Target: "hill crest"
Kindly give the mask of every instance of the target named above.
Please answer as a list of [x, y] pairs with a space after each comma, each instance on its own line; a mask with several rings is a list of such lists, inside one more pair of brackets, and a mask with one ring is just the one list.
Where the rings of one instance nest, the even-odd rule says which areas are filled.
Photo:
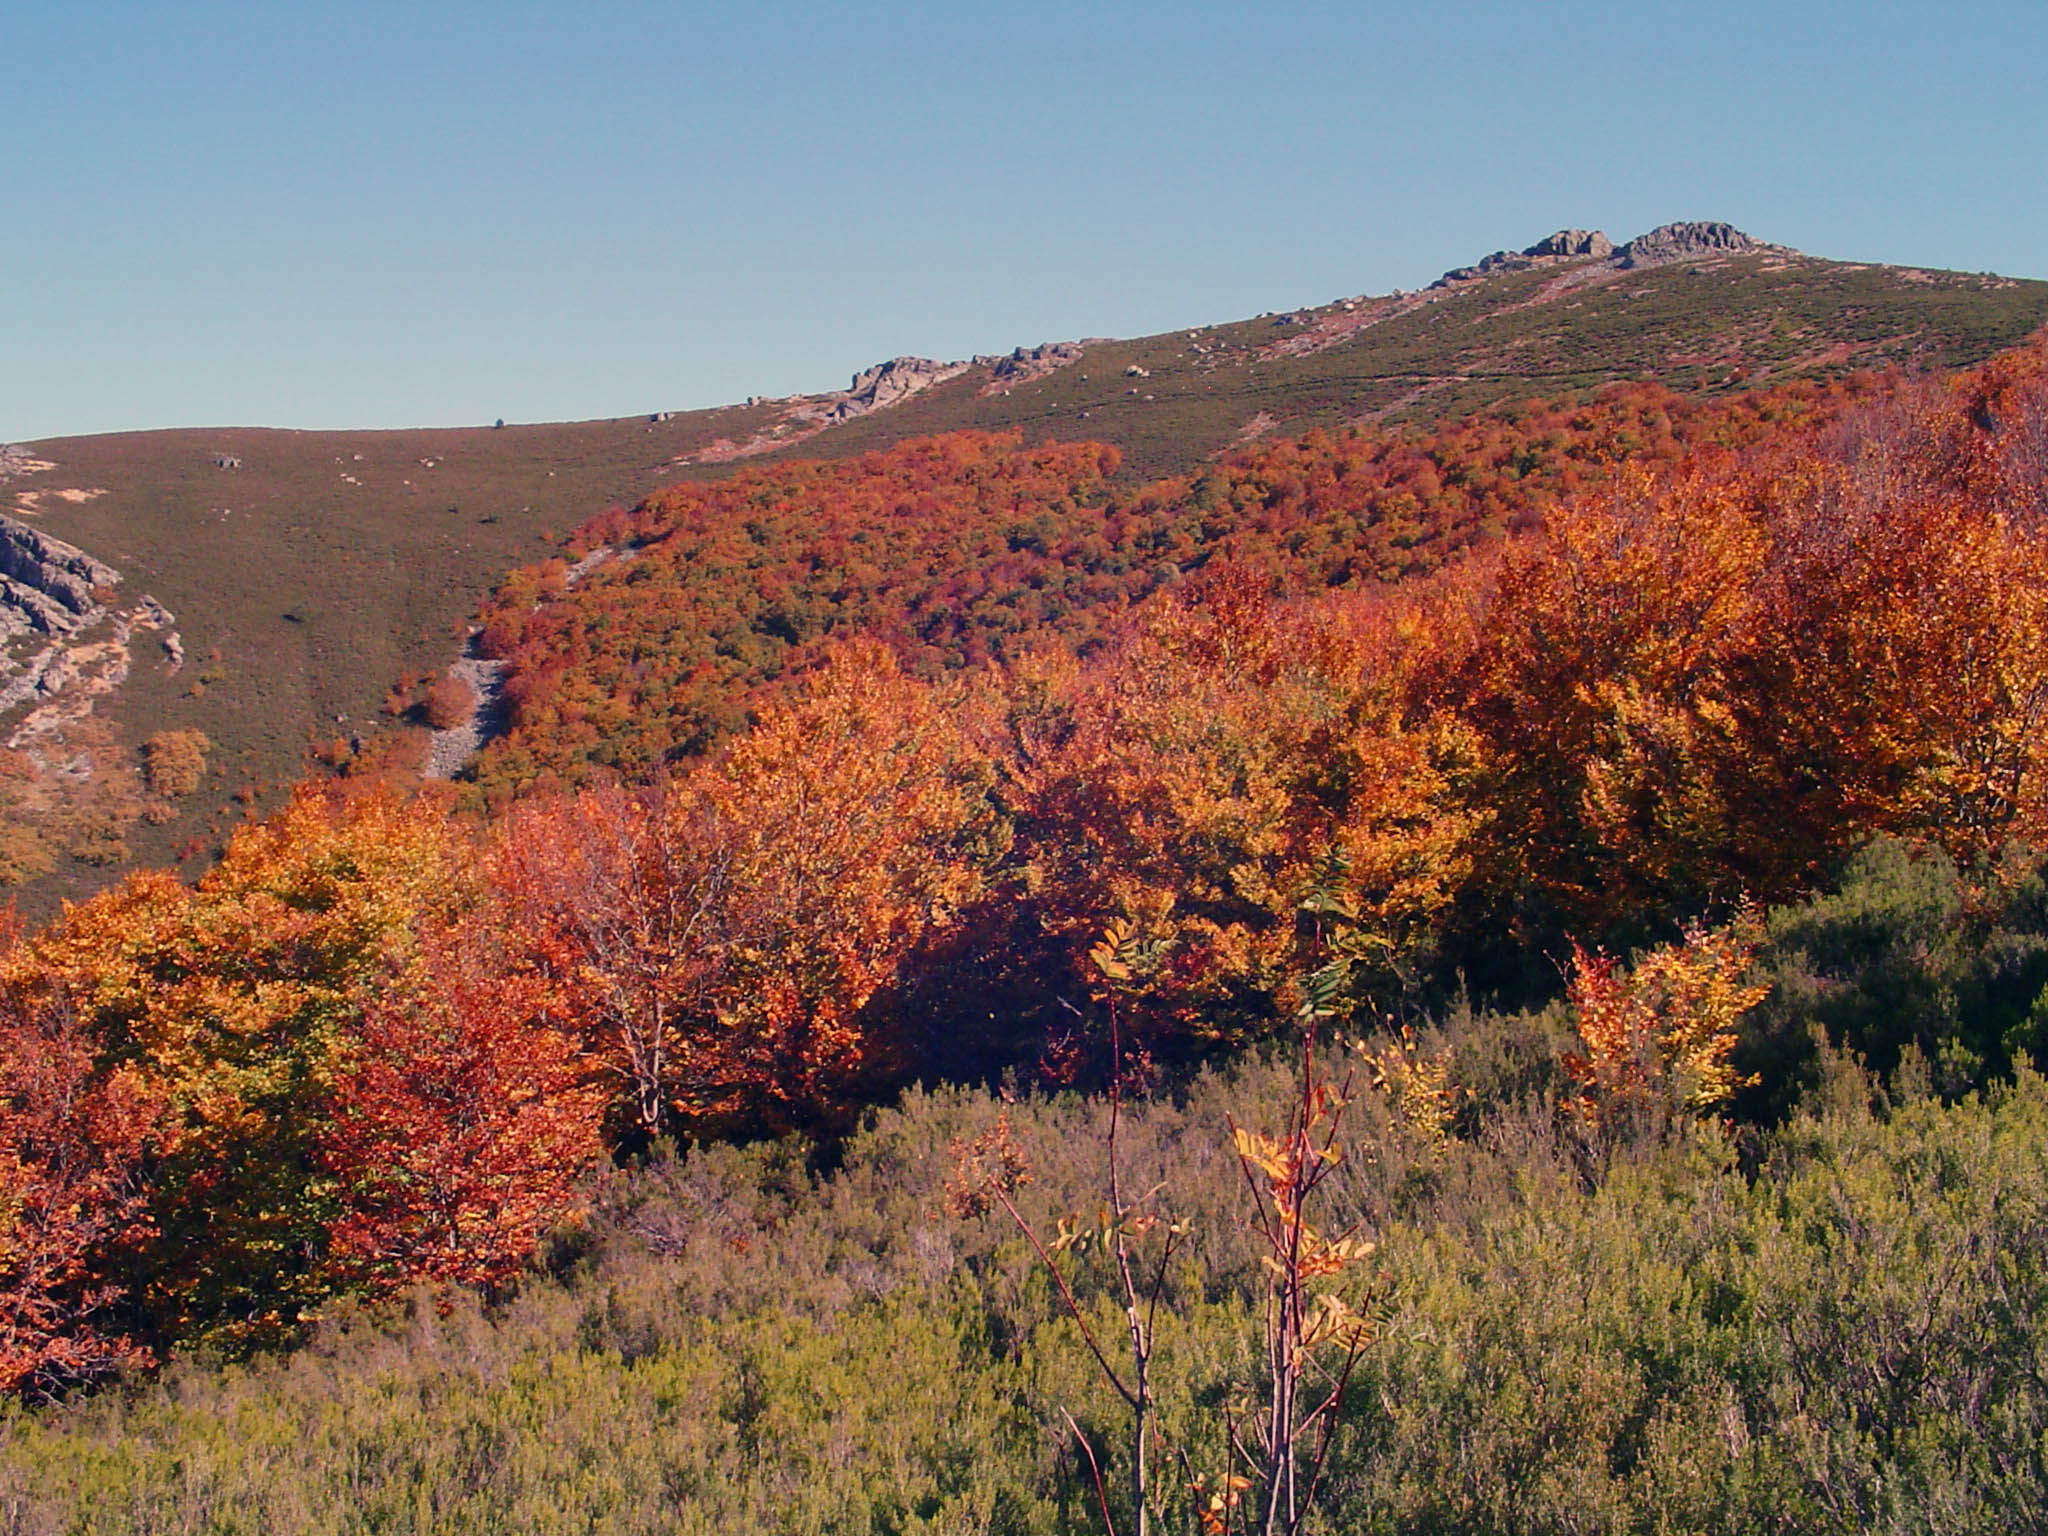
[[[50, 761], [92, 765], [64, 794], [75, 798], [124, 780], [112, 803], [162, 816], [113, 833], [88, 805], [25, 900], [32, 910], [98, 887], [125, 856], [161, 863], [179, 849], [203, 851], [301, 775], [316, 744], [389, 737], [385, 699], [445, 670], [488, 593], [507, 572], [555, 553], [568, 530], [682, 480], [712, 480], [792, 457], [851, 457], [950, 432], [1020, 434], [1025, 442], [1090, 440], [1116, 448], [1123, 491], [1195, 471], [1248, 442], [1290, 440], [1312, 429], [1454, 421], [1522, 399], [1564, 400], [1615, 383], [1653, 381], [1699, 399], [1905, 361], [1943, 370], [1978, 362], [2048, 323], [2048, 283], [1833, 262], [1763, 243], [1730, 226], [1698, 221], [1664, 226], [1616, 247], [1599, 230], [1561, 229], [1475, 280], [1324, 303], [1132, 339], [1089, 337], [946, 362], [903, 356], [860, 370], [841, 391], [577, 423], [380, 432], [308, 432], [226, 428], [52, 439], [0, 456], [0, 510], [116, 569], [178, 618], [180, 654], [136, 626], [126, 679], [67, 731], [96, 737], [73, 752], [52, 744]], [[202, 785], [178, 806], [152, 806], [143, 793], [141, 747], [162, 731], [198, 733], [214, 744]], [[0, 833], [44, 841], [46, 785], [0, 775]]]

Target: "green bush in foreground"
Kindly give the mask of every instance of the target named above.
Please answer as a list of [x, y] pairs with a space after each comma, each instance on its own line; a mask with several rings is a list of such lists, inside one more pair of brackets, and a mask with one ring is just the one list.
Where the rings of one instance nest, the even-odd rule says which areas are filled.
[[[708, 1149], [616, 1177], [579, 1246], [502, 1311], [333, 1316], [309, 1349], [230, 1367], [187, 1361], [148, 1386], [0, 1420], [0, 1532], [1090, 1531], [1100, 1522], [1062, 1411], [1110, 1450], [1120, 1416], [1029, 1252], [1000, 1225], [944, 1214], [948, 1147], [1004, 1112], [1037, 1178], [1018, 1193], [1036, 1219], [1096, 1203], [1102, 1105], [1070, 1099], [1013, 1104], [948, 1090], [876, 1115], [830, 1175], [813, 1178], [794, 1144]], [[2048, 1082], [2022, 1063], [2014, 1082], [1956, 1102], [1875, 1094], [1859, 1070], [1836, 1059], [1810, 1105], [1765, 1139], [1750, 1172], [1713, 1135], [1590, 1155], [1540, 1089], [1477, 1113], [1465, 1136], [1439, 1145], [1374, 1091], [1358, 1105], [1360, 1148], [1333, 1183], [1333, 1203], [1374, 1230], [1392, 1311], [1363, 1365], [1334, 1455], [1325, 1525], [1334, 1531], [2011, 1531], [2048, 1522]], [[1217, 1467], [1219, 1414], [1258, 1381], [1249, 1298], [1258, 1283], [1223, 1122], [1277, 1123], [1291, 1088], [1284, 1066], [1253, 1063], [1191, 1083], [1183, 1101], [1127, 1108], [1125, 1156], [1201, 1238], [1170, 1279], [1157, 1367], [1165, 1433], [1201, 1469]], [[1539, 1021], [1478, 1019], [1462, 1026], [1457, 1071], [1474, 1083]], [[1076, 1289], [1112, 1325], [1107, 1275], [1081, 1264]]]

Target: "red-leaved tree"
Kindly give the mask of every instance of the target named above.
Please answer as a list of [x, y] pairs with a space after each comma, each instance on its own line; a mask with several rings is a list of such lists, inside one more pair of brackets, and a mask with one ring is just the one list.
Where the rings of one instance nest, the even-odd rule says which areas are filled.
[[162, 1102], [129, 1067], [103, 1067], [74, 1014], [58, 996], [31, 996], [13, 987], [0, 997], [0, 1391], [41, 1396], [151, 1360], [149, 1351], [108, 1322], [109, 1311], [125, 1294], [112, 1263], [120, 1248], [150, 1233], [145, 1182], [147, 1159], [163, 1134]]
[[554, 1010], [555, 993], [541, 977], [512, 968], [485, 933], [472, 923], [435, 935], [429, 945], [426, 983], [415, 993], [367, 1009], [353, 1058], [336, 1083], [334, 1111], [319, 1150], [339, 1184], [343, 1211], [331, 1229], [329, 1263], [343, 1283], [386, 1292], [420, 1281], [493, 1290], [503, 1287], [532, 1255], [541, 1234], [570, 1213], [577, 1179], [598, 1158], [604, 1095]]

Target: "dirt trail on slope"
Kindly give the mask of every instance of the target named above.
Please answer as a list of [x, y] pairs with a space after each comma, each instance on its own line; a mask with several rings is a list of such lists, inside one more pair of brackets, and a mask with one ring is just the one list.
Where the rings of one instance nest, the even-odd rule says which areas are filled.
[[[430, 780], [448, 780], [460, 772], [488, 742], [505, 733], [511, 723], [502, 690], [510, 664], [480, 656], [478, 646], [481, 628], [471, 628], [461, 658], [450, 665], [449, 674], [469, 686], [475, 701], [467, 719], [450, 728], [433, 732], [421, 777]], [[566, 585], [574, 589], [584, 577], [613, 558], [617, 551], [607, 544], [590, 551], [566, 570]]]
[[477, 654], [477, 631], [473, 631], [462, 658], [450, 665], [449, 674], [467, 684], [475, 698], [469, 716], [450, 728], [433, 732], [422, 776], [430, 780], [449, 780], [465, 766], [487, 742], [502, 734], [506, 727], [506, 709], [502, 694], [507, 662], [485, 659]]

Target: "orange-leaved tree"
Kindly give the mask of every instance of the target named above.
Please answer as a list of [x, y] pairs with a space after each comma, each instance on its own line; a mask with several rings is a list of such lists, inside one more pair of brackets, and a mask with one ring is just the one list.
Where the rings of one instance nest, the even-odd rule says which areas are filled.
[[1698, 479], [1666, 484], [1632, 473], [1613, 487], [1553, 511], [1540, 537], [1507, 552], [1458, 689], [1460, 707], [1482, 742], [1494, 839], [1482, 858], [1487, 882], [1502, 903], [1526, 890], [1542, 904], [1533, 921], [1607, 924], [1626, 908], [1688, 908], [1740, 876], [1744, 853], [1727, 838], [1726, 763], [1742, 751], [1729, 703], [1728, 665], [1744, 631], [1768, 545], [1760, 520], [1735, 485]]
[[1288, 1016], [1303, 966], [1297, 915], [1305, 892], [1331, 884], [1372, 958], [1371, 981], [1398, 984], [1430, 953], [1446, 911], [1468, 876], [1468, 847], [1478, 818], [1453, 792], [1469, 747], [1457, 722], [1434, 708], [1416, 708], [1411, 681], [1434, 646], [1427, 627], [1383, 600], [1357, 598], [1314, 605], [1275, 603], [1264, 573], [1226, 562], [1148, 605], [1122, 646], [1087, 664], [1049, 659], [1020, 670], [1012, 691], [1006, 768], [1021, 822], [1020, 851], [1044, 928], [1065, 939], [1074, 990], [1086, 987], [1086, 953], [1102, 930], [1120, 924], [1159, 948], [1159, 960], [1126, 994], [1139, 1049], [1258, 1036]]
[[860, 1084], [887, 1077], [901, 1065], [887, 1003], [920, 945], [958, 925], [1005, 848], [1006, 828], [990, 800], [991, 763], [968, 729], [958, 688], [938, 689], [904, 675], [886, 646], [860, 641], [836, 649], [790, 701], [774, 705], [716, 761], [644, 797], [609, 792], [539, 807], [514, 817], [496, 867], [507, 910], [585, 1023], [593, 1050], [616, 1078], [641, 1133], [742, 1124], [786, 1128], [843, 1112]]
[[472, 901], [475, 883], [465, 843], [436, 807], [375, 795], [341, 804], [309, 789], [268, 820], [238, 833], [219, 865], [190, 890], [165, 873], [137, 874], [7, 952], [5, 982], [62, 992], [108, 1060], [130, 1063], [151, 1091], [163, 1095], [172, 1126], [152, 1187], [150, 1213], [158, 1231], [129, 1272], [137, 1306], [163, 1339], [209, 1336], [236, 1347], [289, 1337], [330, 1287], [319, 1258], [334, 1211], [334, 1186], [317, 1147], [365, 1005], [418, 986], [421, 934]]
[[2038, 528], [1956, 490], [1906, 487], [1813, 462], [1779, 474], [1767, 488], [1776, 539], [1737, 700], [1743, 728], [1762, 766], [1745, 819], [1757, 835], [1834, 854], [1873, 831], [1935, 837], [1960, 859], [1978, 856], [2013, 837], [2038, 838], [2048, 827], [2044, 725], [2048, 725], [2048, 549]]
[[622, 1120], [644, 1136], [671, 1130], [678, 1059], [690, 1006], [715, 968], [713, 928], [728, 897], [732, 860], [692, 819], [678, 814], [661, 788], [632, 792], [606, 786], [575, 795], [537, 798], [513, 807], [492, 850], [491, 879], [510, 941], [526, 944], [533, 964], [554, 980], [588, 1049], [611, 1077]]
[[1721, 1112], [1748, 1081], [1731, 1062], [1741, 1019], [1767, 995], [1769, 987], [1748, 980], [1760, 924], [1748, 912], [1722, 927], [1689, 926], [1679, 942], [1656, 947], [1625, 968], [1611, 955], [1574, 946], [1567, 995], [1582, 1049], [1566, 1054], [1562, 1065], [1581, 1093], [1576, 1106], [1586, 1124], [1603, 1137], [1657, 1136]]

